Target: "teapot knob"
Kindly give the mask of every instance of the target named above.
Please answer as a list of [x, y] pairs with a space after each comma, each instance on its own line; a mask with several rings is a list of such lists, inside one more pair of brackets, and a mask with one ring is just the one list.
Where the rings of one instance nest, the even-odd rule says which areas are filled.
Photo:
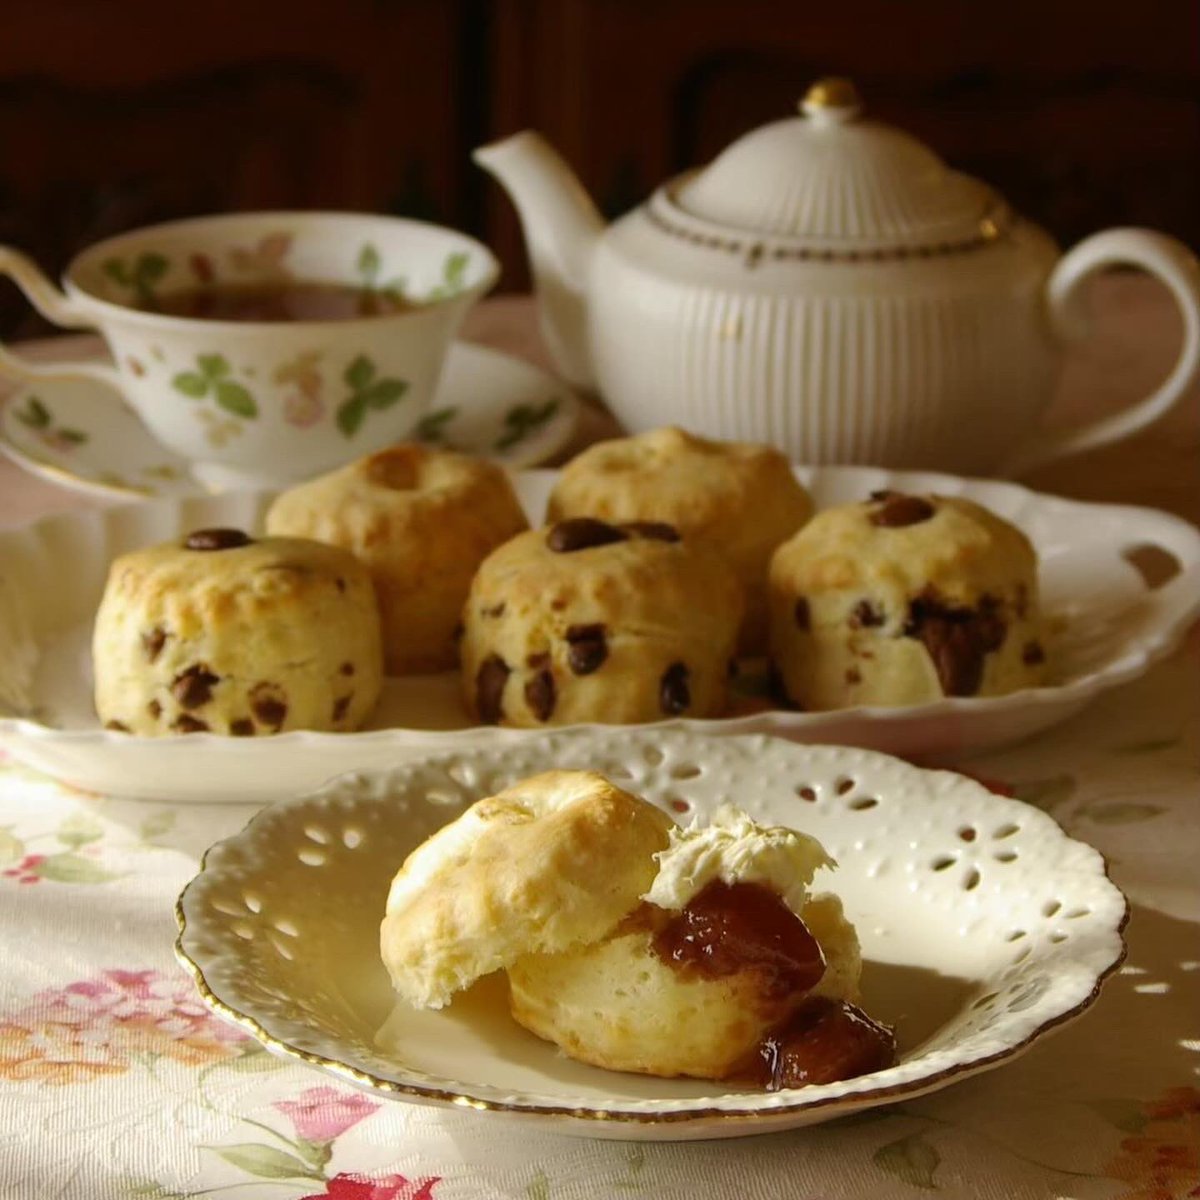
[[861, 98], [853, 82], [849, 78], [831, 76], [819, 79], [810, 86], [799, 106], [801, 112], [817, 124], [841, 123], [855, 118], [863, 108]]

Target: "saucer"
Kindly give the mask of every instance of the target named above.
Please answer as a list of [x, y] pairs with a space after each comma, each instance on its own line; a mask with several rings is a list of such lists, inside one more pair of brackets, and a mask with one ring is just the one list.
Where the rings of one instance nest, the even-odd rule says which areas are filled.
[[[117, 393], [90, 379], [61, 379], [31, 382], [14, 391], [0, 410], [0, 450], [24, 468], [63, 487], [111, 499], [205, 495], [211, 491], [193, 473], [190, 462], [159, 444]], [[428, 443], [491, 458], [512, 469], [542, 464], [566, 445], [575, 429], [580, 402], [565, 384], [521, 359], [474, 344], [459, 341], [451, 347], [433, 405], [418, 427], [417, 438]]]

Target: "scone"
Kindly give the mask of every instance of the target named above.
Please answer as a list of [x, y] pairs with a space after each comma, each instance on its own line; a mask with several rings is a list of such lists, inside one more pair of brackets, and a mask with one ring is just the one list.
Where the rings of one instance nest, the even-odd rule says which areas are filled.
[[637, 523], [618, 526], [580, 517], [519, 535], [489, 555], [474, 578], [464, 611], [461, 656], [464, 700], [473, 718], [483, 723], [531, 727], [587, 722], [616, 724], [654, 721], [677, 716], [702, 717], [721, 715], [726, 703], [729, 670], [742, 611], [742, 588], [724, 559], [706, 546], [694, 544], [663, 524]]
[[908, 495], [890, 491], [873, 494], [867, 501], [826, 510], [776, 551], [769, 570], [772, 667], [789, 700], [810, 711], [861, 705], [914, 705], [948, 696], [996, 696], [1042, 682], [1045, 658], [1038, 612], [1037, 561], [1033, 547], [1021, 531], [983, 507], [960, 497]]
[[197, 530], [184, 539], [128, 553], [113, 561], [94, 627], [93, 658], [96, 710], [107, 728], [145, 735], [203, 732], [247, 737], [295, 729], [350, 730], [358, 728], [377, 702], [382, 676], [379, 618], [368, 572], [346, 551], [309, 540], [276, 538], [253, 539], [236, 529]]
[[402, 443], [288, 490], [277, 497], [267, 513], [266, 528], [272, 534], [313, 538], [351, 550], [369, 570], [376, 590], [382, 625], [385, 665], [389, 675], [451, 670], [457, 663], [456, 632], [472, 576], [490, 551], [529, 525], [504, 470], [496, 464], [461, 454]]
[[548, 502], [548, 522], [587, 515], [611, 522], [658, 521], [673, 525], [686, 539], [707, 541], [727, 557], [746, 590], [746, 609], [738, 645], [744, 654], [763, 654], [767, 644], [766, 575], [773, 550], [798, 530], [810, 517], [813, 504], [780, 451], [765, 445], [706, 440], [670, 426], [635, 436], [602, 442], [585, 450], [564, 468]]
[[473, 805], [411, 853], [392, 882], [381, 928], [381, 955], [397, 993], [413, 1007], [441, 1008], [459, 989], [533, 951], [552, 953], [605, 936], [636, 904], [655, 876], [654, 854], [667, 846], [671, 820], [656, 808], [614, 786], [597, 773], [554, 770], [528, 779]]
[[832, 864], [818, 843], [792, 830], [759, 827], [730, 805], [722, 807], [708, 826], [672, 831], [670, 848], [659, 855], [659, 870], [640, 907], [609, 935], [570, 950], [527, 955], [508, 966], [512, 1015], [519, 1023], [581, 1061], [608, 1068], [657, 1075], [741, 1080], [774, 1089], [847, 1078], [891, 1064], [895, 1039], [857, 1008], [861, 958], [857, 939], [835, 896], [810, 897], [807, 889], [817, 868]]

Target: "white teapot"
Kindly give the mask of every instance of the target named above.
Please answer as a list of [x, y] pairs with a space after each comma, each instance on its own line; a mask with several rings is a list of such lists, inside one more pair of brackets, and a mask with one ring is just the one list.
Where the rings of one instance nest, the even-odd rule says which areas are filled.
[[[574, 384], [600, 393], [618, 419], [633, 432], [673, 423], [715, 437], [771, 442], [800, 462], [943, 468], [971, 474], [1015, 473], [1056, 457], [1128, 436], [1166, 412], [1200, 372], [1200, 269], [1186, 246], [1164, 235], [1140, 229], [1113, 229], [1090, 236], [1062, 257], [1046, 232], [1016, 215], [988, 185], [947, 168], [927, 147], [894, 128], [860, 118], [859, 98], [850, 82], [831, 78], [812, 86], [801, 105], [803, 115], [766, 125], [737, 140], [705, 168], [677, 176], [608, 229], [562, 158], [536, 133], [524, 132], [477, 150], [473, 157], [507, 188], [519, 211], [536, 281], [543, 334], [561, 372]], [[1064, 340], [1081, 332], [1080, 284], [1092, 271], [1125, 263], [1150, 271], [1170, 288], [1183, 315], [1184, 346], [1172, 374], [1156, 392], [1121, 412], [1083, 427], [1049, 434], [1036, 428], [1055, 388]]]

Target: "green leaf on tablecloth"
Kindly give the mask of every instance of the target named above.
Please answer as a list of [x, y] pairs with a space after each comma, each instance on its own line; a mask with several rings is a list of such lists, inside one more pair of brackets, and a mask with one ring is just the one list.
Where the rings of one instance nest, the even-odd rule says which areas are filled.
[[525, 1194], [526, 1200], [550, 1200], [550, 1187], [548, 1179], [544, 1172], [539, 1169], [533, 1179], [527, 1186]]
[[68, 816], [59, 826], [56, 832], [57, 839], [63, 844], [72, 848], [77, 848], [98, 840], [103, 836], [104, 830], [100, 822], [89, 813], [79, 812]]
[[1143, 1130], [1147, 1122], [1147, 1117], [1140, 1102], [1129, 1098], [1114, 1097], [1101, 1098], [1085, 1102], [1086, 1106], [1117, 1129], [1130, 1134], [1138, 1134]]
[[1012, 785], [1014, 795], [1024, 802], [1048, 812], [1067, 800], [1074, 794], [1077, 785], [1074, 776], [1064, 774], [1041, 779], [1017, 782]]
[[288, 1065], [267, 1050], [259, 1044], [255, 1043], [250, 1045], [236, 1058], [227, 1064], [230, 1069], [245, 1073], [250, 1073], [281, 1069]]
[[332, 1144], [328, 1142], [314, 1142], [299, 1138], [295, 1144], [303, 1160], [316, 1168], [324, 1167], [329, 1161], [332, 1155]]
[[906, 1136], [885, 1145], [875, 1152], [872, 1159], [878, 1167], [897, 1178], [913, 1186], [929, 1190], [937, 1190], [938, 1186], [933, 1177], [935, 1171], [940, 1164], [940, 1155], [921, 1133]]
[[1135, 823], [1155, 817], [1168, 810], [1160, 806], [1137, 802], [1114, 802], [1110, 803], [1086, 806], [1077, 814], [1087, 818], [1095, 823], [1109, 825]]
[[75, 884], [94, 884], [110, 882], [121, 876], [104, 868], [93, 860], [68, 852], [50, 855], [29, 871], [40, 878], [62, 883]]
[[144, 819], [139, 826], [139, 835], [142, 841], [149, 841], [170, 831], [176, 823], [177, 814], [173, 810], [166, 809], [153, 813]]
[[195, 1193], [179, 1192], [152, 1180], [126, 1180], [121, 1187], [121, 1194], [131, 1200], [191, 1200]]
[[262, 1178], [284, 1179], [295, 1178], [324, 1179], [323, 1174], [310, 1167], [299, 1158], [282, 1150], [259, 1144], [247, 1143], [229, 1146], [212, 1146], [206, 1147], [235, 1167]]
[[24, 856], [25, 848], [23, 841], [14, 835], [6, 828], [0, 828], [0, 866], [20, 860]]

